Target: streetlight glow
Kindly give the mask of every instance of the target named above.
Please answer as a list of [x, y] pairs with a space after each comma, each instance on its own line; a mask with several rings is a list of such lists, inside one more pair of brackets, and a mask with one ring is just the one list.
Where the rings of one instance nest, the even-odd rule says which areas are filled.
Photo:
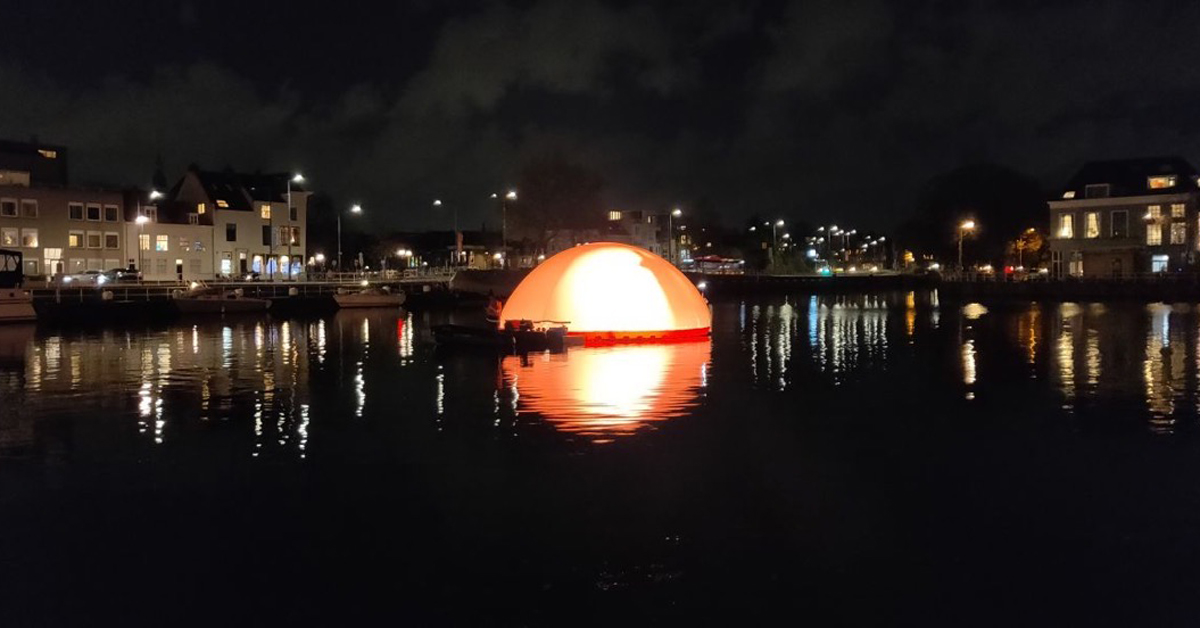
[[681, 209], [677, 208], [676, 208], [670, 213], [675, 217], [680, 217], [683, 213]]
[[156, 200], [163, 197], [164, 195], [163, 193], [157, 190], [152, 190], [149, 194], [149, 198], [152, 200]]
[[778, 227], [783, 227], [785, 223], [784, 222], [782, 219], [780, 219], [774, 224]]
[[506, 195], [506, 199], [511, 200], [517, 200], [518, 196], [516, 190], [509, 190]]
[[357, 214], [362, 213], [363, 210], [361, 206], [362, 205], [356, 204], [350, 208], [351, 213], [353, 213]]
[[973, 230], [976, 226], [974, 220], [965, 220], [961, 225], [961, 229], [968, 231]]
[[306, 180], [301, 173], [297, 173], [290, 179], [294, 183], [302, 183]]
[[136, 224], [143, 225], [149, 222], [149, 218], [144, 215], [138, 215], [135, 220]]
[[435, 199], [432, 204], [436, 207], [440, 207], [442, 205], [442, 201], [439, 199]]

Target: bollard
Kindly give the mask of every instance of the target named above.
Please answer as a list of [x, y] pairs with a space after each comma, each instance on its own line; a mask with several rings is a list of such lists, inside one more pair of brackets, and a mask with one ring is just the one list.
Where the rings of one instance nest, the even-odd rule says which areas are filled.
[[288, 292], [288, 296], [290, 297], [294, 297], [298, 296], [299, 292], [297, 288], [295, 287], [289, 287]]

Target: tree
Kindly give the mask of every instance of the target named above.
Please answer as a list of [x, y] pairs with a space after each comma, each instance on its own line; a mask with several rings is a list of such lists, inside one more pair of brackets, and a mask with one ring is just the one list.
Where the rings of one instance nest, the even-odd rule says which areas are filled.
[[599, 175], [585, 166], [568, 160], [561, 152], [553, 152], [533, 158], [524, 165], [518, 177], [520, 194], [519, 200], [508, 208], [510, 238], [533, 242], [537, 250], [544, 250], [554, 232], [566, 229], [581, 229], [600, 226], [604, 219], [602, 198], [603, 180]]
[[1027, 259], [1031, 264], [1035, 264], [1040, 260], [1042, 251], [1045, 244], [1045, 239], [1037, 229], [1029, 227], [1010, 243], [1009, 248], [1010, 256], [1015, 255], [1017, 266], [1024, 266]]

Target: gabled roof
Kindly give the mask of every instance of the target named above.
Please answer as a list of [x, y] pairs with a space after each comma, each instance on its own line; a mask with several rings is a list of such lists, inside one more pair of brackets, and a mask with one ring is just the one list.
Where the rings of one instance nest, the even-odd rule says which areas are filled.
[[[283, 173], [261, 174], [247, 174], [230, 171], [205, 171], [193, 170], [209, 198], [217, 209], [249, 211], [253, 209], [252, 203], [256, 201], [275, 202], [285, 202], [290, 175]], [[302, 185], [293, 182], [290, 187], [294, 193], [304, 191]], [[219, 201], [224, 201], [227, 207], [221, 207]]]
[[[1089, 185], [1109, 185], [1107, 197], [1142, 196], [1164, 194], [1177, 194], [1197, 190], [1197, 171], [1189, 162], [1178, 156], [1143, 158], [1087, 162], [1069, 181], [1060, 198], [1073, 198], [1077, 200], [1088, 198], [1087, 189]], [[1167, 187], [1151, 188], [1149, 182], [1151, 177], [1175, 175], [1175, 185]]]

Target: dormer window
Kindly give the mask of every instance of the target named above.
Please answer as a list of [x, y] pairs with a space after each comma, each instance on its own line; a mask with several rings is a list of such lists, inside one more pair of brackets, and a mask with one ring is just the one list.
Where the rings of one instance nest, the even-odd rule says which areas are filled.
[[610, 210], [608, 213], [608, 221], [620, 221], [622, 217], [621, 211], [617, 210]]
[[1176, 175], [1161, 175], [1159, 176], [1150, 176], [1147, 180], [1147, 185], [1148, 189], [1166, 189], [1175, 187], [1177, 180]]
[[228, 208], [228, 204], [225, 200], [221, 199], [217, 199], [216, 202], [216, 206], [219, 208]]
[[1065, 199], [1074, 199], [1075, 197], [1075, 191], [1073, 190], [1069, 190], [1071, 191], [1066, 191], [1062, 194], [1062, 198]]
[[202, 214], [206, 213], [206, 204], [204, 203], [198, 203], [197, 206], [197, 214]]
[[1090, 184], [1085, 186], [1085, 198], [1106, 198], [1110, 196], [1110, 184], [1106, 183], [1099, 184]]

